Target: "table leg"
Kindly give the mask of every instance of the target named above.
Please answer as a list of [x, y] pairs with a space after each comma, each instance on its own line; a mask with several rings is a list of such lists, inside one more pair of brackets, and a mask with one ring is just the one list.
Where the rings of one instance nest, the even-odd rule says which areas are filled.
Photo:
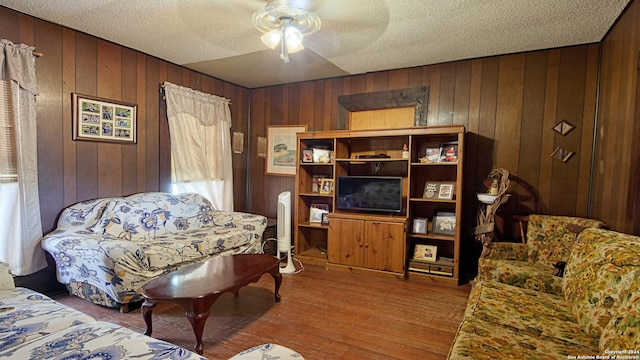
[[196, 338], [196, 343], [194, 347], [195, 351], [199, 354], [202, 355], [204, 347], [202, 340], [203, 331], [205, 323], [209, 315], [209, 311], [203, 313], [199, 313], [187, 312], [186, 315], [193, 328]]
[[144, 335], [151, 336], [152, 332], [152, 311], [154, 307], [158, 304], [154, 301], [146, 300], [145, 298], [145, 300], [141, 307], [141, 311], [143, 316], [143, 318], [147, 326], [147, 328], [145, 332], [144, 331]]
[[270, 272], [270, 273], [274, 279], [275, 283], [275, 290], [274, 294], [275, 298], [275, 302], [280, 302], [281, 298], [279, 294], [279, 289], [281, 285], [282, 281], [282, 276], [279, 271], [279, 267], [278, 269], [277, 267], [275, 272]]

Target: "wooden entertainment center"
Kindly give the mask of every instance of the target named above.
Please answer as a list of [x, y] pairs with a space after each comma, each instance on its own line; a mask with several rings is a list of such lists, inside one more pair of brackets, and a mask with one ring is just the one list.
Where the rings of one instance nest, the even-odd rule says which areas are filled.
[[[464, 125], [419, 127], [403, 129], [368, 130], [343, 130], [301, 133], [297, 134], [297, 153], [299, 157], [297, 165], [294, 204], [294, 226], [295, 256], [303, 262], [322, 265], [329, 269], [403, 278], [419, 279], [452, 286], [460, 285], [459, 267], [461, 236], [462, 193], [465, 131]], [[402, 210], [390, 212], [345, 209], [344, 198], [338, 199], [337, 184], [340, 177], [353, 177], [357, 176], [369, 178], [375, 176], [401, 178]], [[416, 247], [427, 252], [426, 259], [422, 253], [416, 255]], [[437, 154], [431, 161], [427, 155], [430, 151]], [[425, 191], [427, 181], [431, 186]]]

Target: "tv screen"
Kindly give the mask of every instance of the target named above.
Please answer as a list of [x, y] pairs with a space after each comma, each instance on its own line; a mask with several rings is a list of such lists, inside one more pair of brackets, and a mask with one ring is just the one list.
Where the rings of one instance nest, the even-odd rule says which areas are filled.
[[339, 176], [337, 179], [337, 186], [336, 190], [337, 200], [336, 208], [340, 210], [374, 212], [397, 213], [402, 212], [402, 177], [364, 176]]

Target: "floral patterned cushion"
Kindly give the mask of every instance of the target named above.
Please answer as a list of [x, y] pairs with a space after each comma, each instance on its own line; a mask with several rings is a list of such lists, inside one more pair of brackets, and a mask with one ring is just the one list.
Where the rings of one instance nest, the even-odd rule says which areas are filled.
[[563, 297], [522, 288], [492, 281], [483, 281], [476, 284], [472, 289], [465, 313], [465, 318], [471, 317], [513, 329], [517, 329], [523, 332], [528, 332], [538, 337], [560, 339], [564, 342], [597, 349], [598, 343], [598, 338], [589, 336], [583, 332], [574, 315]]
[[566, 300], [572, 309], [584, 331], [594, 336], [600, 337], [604, 329], [611, 320], [613, 315], [618, 314], [628, 302], [628, 298], [640, 289], [640, 237], [624, 234], [602, 229], [586, 229], [580, 233], [580, 245], [573, 252], [565, 270], [564, 283]]
[[48, 359], [149, 359], [157, 360], [164, 359], [206, 359], [198, 355], [178, 346], [140, 334], [115, 324], [97, 321], [68, 327], [58, 332], [50, 334], [5, 351], [0, 351], [0, 357], [9, 357], [17, 359], [43, 360]]
[[478, 280], [494, 280], [499, 282], [524, 288], [562, 296], [564, 291], [561, 277], [553, 275], [554, 268], [546, 265], [538, 264], [534, 264], [526, 261], [510, 260], [500, 260], [485, 258], [479, 259], [479, 269]]
[[449, 352], [447, 359], [456, 360], [460, 359], [489, 360], [505, 359], [503, 360], [524, 359], [549, 360], [567, 359], [569, 355], [584, 354], [595, 354], [598, 350], [589, 347], [540, 334], [521, 330], [517, 328], [502, 325], [470, 317], [464, 319], [459, 328]]
[[605, 225], [601, 221], [576, 217], [543, 215], [531, 214], [529, 218], [527, 229], [528, 261], [543, 264], [550, 266], [559, 261], [567, 261], [572, 250], [576, 237], [576, 233], [565, 225], [572, 224], [582, 227], [602, 227]]
[[608, 350], [640, 350], [640, 292], [635, 291], [618, 313], [613, 316], [607, 325], [603, 330], [600, 342], [600, 348], [601, 352]]
[[0, 290], [0, 352], [6, 355], [11, 355], [11, 348], [24, 343], [67, 328], [72, 325], [95, 321], [92, 317], [68, 307], [62, 305], [46, 296], [26, 288], [15, 288], [8, 290]]

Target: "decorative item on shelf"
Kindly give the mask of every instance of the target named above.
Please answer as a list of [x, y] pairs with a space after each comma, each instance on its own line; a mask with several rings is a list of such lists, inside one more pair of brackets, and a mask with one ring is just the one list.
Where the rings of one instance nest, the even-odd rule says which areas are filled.
[[319, 193], [322, 185], [323, 176], [313, 176], [312, 179], [312, 192], [316, 192]]
[[432, 231], [434, 234], [449, 235], [454, 235], [456, 227], [456, 217], [454, 212], [448, 211], [437, 211], [434, 217], [433, 222], [433, 227]]
[[326, 213], [322, 213], [321, 218], [321, 224], [324, 225], [329, 225], [329, 220], [328, 216], [329, 214], [327, 211]]
[[305, 163], [313, 163], [313, 150], [311, 149], [303, 149], [302, 152], [302, 162]]
[[435, 262], [437, 258], [437, 250], [438, 250], [437, 246], [431, 245], [420, 244], [416, 244], [415, 246], [413, 258], [412, 260], [417, 261], [422, 261]]
[[[479, 201], [486, 205], [478, 207], [477, 226], [473, 232], [476, 240], [482, 243], [483, 247], [481, 257], [486, 257], [490, 254], [495, 235], [493, 230], [494, 228], [494, 220], [495, 214], [501, 204], [507, 201], [510, 195], [506, 193], [510, 184], [509, 175], [509, 171], [503, 168], [493, 168], [486, 179], [490, 182], [489, 193], [478, 193], [477, 196]], [[497, 185], [497, 194], [494, 195], [490, 194], [495, 184]]]
[[329, 179], [323, 178], [322, 181], [320, 191], [321, 194], [332, 194], [334, 190], [334, 183], [333, 179]]
[[425, 184], [425, 186], [423, 194], [423, 198], [428, 199], [450, 200], [453, 199], [455, 191], [455, 182], [427, 181]]
[[402, 158], [404, 159], [408, 159], [409, 157], [409, 153], [408, 148], [406, 144], [403, 144], [402, 154]]
[[437, 163], [440, 161], [440, 157], [442, 152], [442, 150], [439, 144], [437, 145], [431, 144], [427, 144], [426, 147], [425, 152], [425, 156], [420, 158], [420, 163]]
[[415, 218], [413, 221], [413, 225], [412, 229], [413, 233], [418, 234], [427, 234], [427, 224], [428, 220], [424, 218]]
[[448, 142], [450, 143], [445, 143], [441, 145], [441, 151], [440, 162], [451, 163], [457, 163], [458, 159], [458, 142]]
[[311, 223], [322, 223], [322, 215], [329, 212], [330, 211], [329, 206], [328, 204], [311, 204], [310, 208], [309, 221]]
[[320, 149], [314, 148], [313, 151], [313, 162], [316, 163], [331, 163], [331, 151], [327, 149]]

